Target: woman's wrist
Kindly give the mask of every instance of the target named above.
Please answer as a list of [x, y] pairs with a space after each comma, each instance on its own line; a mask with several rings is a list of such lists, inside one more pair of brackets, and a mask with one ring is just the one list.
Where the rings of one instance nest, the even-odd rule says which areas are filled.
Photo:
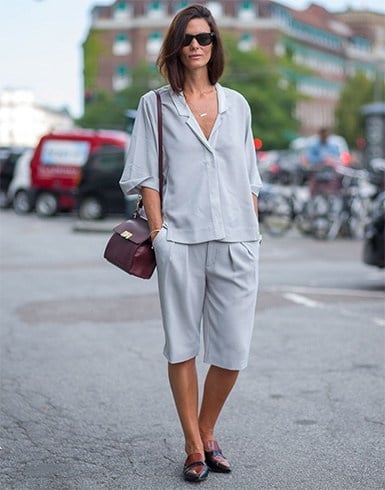
[[150, 231], [150, 236], [151, 240], [153, 240], [161, 230], [161, 228], [156, 228]]

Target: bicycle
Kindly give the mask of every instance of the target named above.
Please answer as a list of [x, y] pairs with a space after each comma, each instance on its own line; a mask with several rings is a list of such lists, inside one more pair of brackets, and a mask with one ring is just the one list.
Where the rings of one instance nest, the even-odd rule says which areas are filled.
[[361, 240], [364, 236], [364, 231], [371, 200], [371, 194], [363, 192], [362, 187], [362, 183], [368, 183], [368, 172], [364, 170], [359, 170], [343, 167], [337, 167], [336, 171], [341, 177], [341, 191], [337, 196], [333, 196], [330, 204], [331, 224], [328, 236], [329, 240], [335, 238], [339, 235], [346, 237], [350, 237]]
[[312, 222], [312, 233], [316, 238], [333, 240], [339, 235], [352, 237], [358, 239], [363, 238], [364, 234], [364, 228], [370, 199], [369, 194], [365, 195], [362, 191], [360, 185], [363, 181], [368, 182], [368, 177], [366, 171], [347, 168], [339, 165], [334, 167], [329, 167], [325, 173], [325, 169], [321, 170], [319, 175], [313, 175], [315, 182], [319, 181], [320, 185], [310, 198], [306, 205], [306, 211]]
[[279, 189], [270, 185], [265, 185], [260, 193], [258, 201], [259, 214], [261, 223], [264, 227], [267, 233], [273, 236], [282, 236], [290, 230], [296, 224], [302, 233], [308, 234], [311, 226], [310, 219], [304, 212], [305, 200], [299, 196], [299, 192], [292, 189], [288, 195], [284, 193]]

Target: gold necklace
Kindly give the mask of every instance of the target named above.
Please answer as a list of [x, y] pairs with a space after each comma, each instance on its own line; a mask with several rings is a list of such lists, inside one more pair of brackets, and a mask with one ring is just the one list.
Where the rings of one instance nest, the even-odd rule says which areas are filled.
[[186, 101], [188, 105], [189, 105], [193, 112], [194, 113], [195, 113], [201, 118], [203, 118], [207, 116], [208, 115], [207, 108], [201, 114], [200, 112], [194, 104], [186, 98]]
[[[208, 104], [206, 104], [206, 108], [205, 108], [204, 112], [200, 113], [200, 112], [195, 105], [191, 102], [185, 94], [185, 99], [187, 103], [200, 118], [204, 118], [204, 117], [208, 116], [208, 108], [207, 110]], [[215, 92], [215, 89], [214, 89], [207, 92], [203, 92], [204, 95], [205, 93], [208, 95], [209, 95], [214, 92]]]

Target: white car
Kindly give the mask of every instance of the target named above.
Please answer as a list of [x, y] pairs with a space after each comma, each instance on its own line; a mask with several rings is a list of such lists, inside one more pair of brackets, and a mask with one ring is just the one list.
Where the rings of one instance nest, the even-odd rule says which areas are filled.
[[31, 184], [31, 173], [30, 164], [34, 150], [32, 149], [27, 149], [22, 154], [17, 161], [15, 165], [15, 169], [13, 177], [8, 189], [7, 197], [9, 203], [11, 203], [16, 213], [23, 214], [30, 212], [33, 207], [30, 190]]
[[[331, 134], [329, 137], [330, 142], [336, 146], [339, 150], [340, 154], [340, 158], [343, 165], [350, 165], [352, 159], [347, 142], [342, 136]], [[319, 135], [315, 135], [307, 137], [300, 137], [293, 140], [290, 144], [290, 149], [301, 150], [305, 150], [313, 144], [319, 139]]]

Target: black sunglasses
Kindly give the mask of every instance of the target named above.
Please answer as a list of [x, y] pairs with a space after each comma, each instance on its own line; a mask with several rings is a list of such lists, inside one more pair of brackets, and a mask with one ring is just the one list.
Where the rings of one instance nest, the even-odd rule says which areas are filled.
[[189, 46], [194, 38], [198, 41], [199, 45], [203, 46], [207, 46], [211, 44], [212, 43], [215, 36], [216, 35], [212, 32], [210, 33], [202, 33], [195, 35], [187, 34], [186, 33], [183, 41], [183, 45], [184, 47]]

